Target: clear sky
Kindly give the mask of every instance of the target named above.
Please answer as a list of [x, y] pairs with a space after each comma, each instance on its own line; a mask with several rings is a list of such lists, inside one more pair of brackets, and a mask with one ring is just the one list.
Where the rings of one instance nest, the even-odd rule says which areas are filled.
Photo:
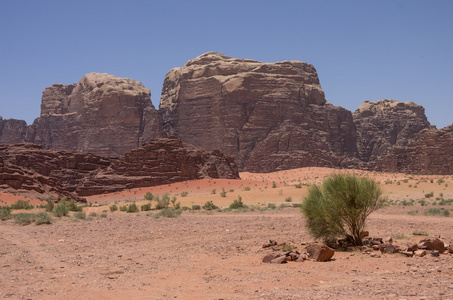
[[328, 102], [353, 111], [365, 100], [393, 99], [403, 101], [412, 101], [425, 107], [429, 121], [439, 128], [453, 124], [453, 0], [408, 0], [370, 1], [366, 0], [256, 1], [213, 1], [155, 1], [81, 0], [77, 1], [47, 0], [0, 0], [0, 116], [26, 120], [29, 124], [39, 115], [42, 91], [55, 83], [69, 84], [78, 82], [85, 73], [103, 72], [140, 81], [151, 90], [153, 104], [158, 108], [163, 80], [167, 72], [174, 67], [183, 66], [186, 61], [209, 51], [216, 51], [232, 57], [254, 59], [265, 62], [274, 62], [286, 60], [299, 60], [315, 65]]

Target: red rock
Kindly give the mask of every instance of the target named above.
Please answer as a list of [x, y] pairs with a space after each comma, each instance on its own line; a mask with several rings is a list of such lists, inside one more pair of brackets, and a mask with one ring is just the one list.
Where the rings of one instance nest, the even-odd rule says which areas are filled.
[[388, 243], [380, 246], [380, 251], [383, 253], [390, 253], [388, 254], [398, 253], [399, 249], [400, 248], [396, 245], [393, 245]]
[[453, 253], [453, 238], [451, 241], [450, 239], [449, 245], [447, 251], [448, 249], [448, 253]]
[[413, 251], [411, 252], [418, 250], [418, 244], [414, 243], [410, 243], [412, 244], [408, 244], [407, 247], [407, 251]]
[[436, 238], [434, 239], [425, 239], [420, 241], [419, 244], [419, 248], [423, 249], [432, 250], [436, 250], [440, 252], [438, 253], [444, 253], [445, 251], [445, 246], [443, 242], [440, 239]]
[[278, 264], [282, 264], [287, 262], [287, 257], [285, 256], [281, 256], [279, 257], [278, 257], [270, 261], [270, 263]]
[[330, 260], [333, 256], [335, 252], [333, 249], [323, 244], [312, 244], [314, 245], [309, 245], [307, 248], [308, 255], [310, 259], [313, 259], [317, 261], [326, 261]]
[[276, 258], [277, 257], [273, 254], [265, 254], [267, 255], [263, 256], [262, 261], [264, 263], [272, 263], [270, 262]]

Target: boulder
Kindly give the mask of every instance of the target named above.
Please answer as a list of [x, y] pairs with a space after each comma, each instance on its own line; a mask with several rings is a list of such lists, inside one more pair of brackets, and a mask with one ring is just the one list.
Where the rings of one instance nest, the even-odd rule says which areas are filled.
[[287, 263], [287, 257], [285, 256], [280, 256], [276, 258], [271, 260], [270, 263], [276, 264], [280, 264]]
[[276, 258], [276, 255], [274, 254], [265, 254], [267, 255], [263, 256], [262, 261], [264, 263], [272, 263], [270, 262]]
[[447, 249], [448, 251], [448, 253], [453, 253], [453, 239], [451, 240], [450, 241]]
[[421, 249], [432, 250], [436, 250], [440, 252], [438, 253], [444, 253], [445, 251], [445, 246], [443, 242], [438, 238], [434, 238], [436, 239], [425, 239], [420, 241], [418, 247]]
[[335, 252], [333, 249], [324, 244], [313, 244], [311, 245], [310, 245], [306, 248], [309, 258], [318, 261], [327, 261], [331, 259], [334, 256]]

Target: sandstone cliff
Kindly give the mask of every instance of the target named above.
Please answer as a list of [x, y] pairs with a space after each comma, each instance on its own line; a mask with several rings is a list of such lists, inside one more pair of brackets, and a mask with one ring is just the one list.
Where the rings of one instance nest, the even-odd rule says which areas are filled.
[[188, 180], [204, 178], [228, 178], [235, 179], [239, 177], [236, 165], [231, 157], [226, 157], [218, 151], [209, 152], [192, 146], [183, 144], [180, 139], [174, 137], [151, 140], [140, 147], [129, 152], [123, 157], [114, 159], [89, 154], [67, 151], [42, 149], [42, 145], [28, 144], [4, 145], [0, 146], [0, 189], [31, 190], [41, 193], [53, 193], [60, 196], [65, 195], [80, 200], [82, 196], [118, 191], [132, 188], [159, 185]]
[[366, 101], [354, 112], [353, 117], [357, 130], [357, 146], [361, 160], [371, 165], [381, 156], [385, 155], [390, 148], [394, 146], [406, 146], [413, 137], [423, 129], [432, 128], [426, 117], [425, 112], [423, 107], [412, 102], [403, 102], [392, 100], [380, 100], [375, 102]]
[[150, 100], [150, 91], [140, 83], [131, 79], [120, 78], [109, 74], [91, 73], [84, 76], [77, 84], [67, 85], [55, 84], [45, 89], [42, 96], [41, 115], [29, 127], [24, 129], [22, 124], [15, 124], [10, 120], [6, 120], [11, 128], [7, 128], [1, 132], [1, 141], [8, 144], [22, 142], [28, 142], [40, 144], [46, 149], [62, 149], [107, 156], [118, 156], [138, 147], [148, 140], [153, 138], [162, 137], [162, 123], [159, 115]]
[[264, 172], [308, 166], [347, 167], [357, 156], [356, 135], [351, 113], [345, 109], [333, 106], [326, 102], [315, 68], [311, 65], [297, 61], [287, 61], [276, 63], [262, 63], [254, 60], [231, 58], [218, 53], [211, 52], [202, 55], [186, 63], [185, 67], [172, 69], [165, 78], [160, 105], [160, 111], [163, 118], [165, 132], [169, 135], [176, 135], [186, 142], [207, 149], [218, 149], [228, 155], [234, 156], [239, 168], [244, 171]]
[[414, 138], [408, 141], [407, 146], [395, 146], [383, 157], [377, 160], [375, 169], [379, 171], [396, 172], [402, 172], [410, 174], [438, 174], [449, 175], [453, 174], [453, 124], [440, 130], [433, 128], [421, 130]]

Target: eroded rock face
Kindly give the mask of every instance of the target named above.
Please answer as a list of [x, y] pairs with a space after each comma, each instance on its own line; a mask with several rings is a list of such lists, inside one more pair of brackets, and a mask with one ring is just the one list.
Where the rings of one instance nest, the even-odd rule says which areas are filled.
[[235, 179], [239, 178], [237, 168], [232, 158], [228, 157], [217, 151], [208, 152], [192, 146], [183, 144], [180, 139], [174, 137], [153, 140], [146, 143], [142, 147], [127, 153], [123, 158], [108, 158], [85, 153], [44, 149], [41, 145], [31, 144], [0, 145], [0, 189], [31, 190], [41, 193], [54, 193], [60, 196], [65, 195], [80, 200], [82, 196], [92, 195], [123, 190], [132, 188], [159, 185], [188, 180], [206, 178], [228, 178]]
[[340, 107], [333, 106], [326, 102], [315, 68], [311, 65], [297, 61], [287, 61], [276, 63], [262, 63], [254, 60], [231, 58], [221, 54], [211, 52], [202, 55], [186, 63], [185, 67], [172, 69], [165, 78], [160, 106], [165, 132], [170, 135], [176, 135], [186, 142], [207, 149], [219, 149], [225, 154], [234, 156], [239, 168], [244, 171], [268, 172], [277, 170], [309, 166], [322, 166], [335, 167], [349, 165], [357, 156], [355, 129], [350, 112]]
[[407, 146], [396, 146], [389, 150], [388, 154], [377, 160], [375, 169], [379, 171], [394, 172], [402, 172], [410, 174], [444, 174], [446, 175], [453, 174], [453, 124], [440, 130], [433, 128], [421, 130], [413, 139], [408, 141]]
[[0, 116], [0, 144], [4, 144], [19, 143], [24, 142], [27, 130], [27, 126], [26, 122], [22, 120], [10, 119], [5, 120]]
[[[42, 97], [41, 114], [28, 129], [25, 124], [15, 124], [19, 121], [6, 120], [2, 122], [4, 129], [0, 137], [2, 143], [10, 143], [28, 142], [40, 144], [46, 149], [62, 149], [106, 156], [118, 156], [138, 147], [148, 140], [153, 138], [162, 137], [162, 122], [150, 99], [150, 91], [139, 82], [131, 79], [121, 78], [109, 74], [91, 73], [84, 76], [77, 84], [67, 85], [55, 84], [45, 89]], [[6, 128], [14, 126], [14, 130]]]
[[361, 160], [368, 163], [368, 165], [373, 164], [376, 159], [386, 154], [389, 149], [394, 146], [406, 146], [410, 139], [414, 138], [417, 133], [426, 128], [432, 128], [426, 117], [425, 112], [423, 107], [412, 102], [403, 102], [392, 100], [380, 100], [375, 102], [366, 101], [354, 112], [353, 116], [354, 122], [357, 128], [357, 146]]

